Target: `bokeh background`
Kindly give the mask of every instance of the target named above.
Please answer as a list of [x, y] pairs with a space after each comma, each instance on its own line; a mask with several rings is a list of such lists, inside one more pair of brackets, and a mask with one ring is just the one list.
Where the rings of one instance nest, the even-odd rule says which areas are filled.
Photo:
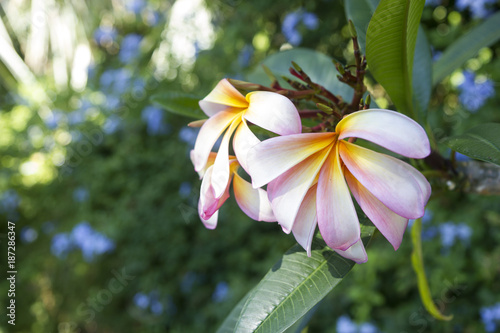
[[[16, 222], [16, 264], [17, 268], [16, 327], [9, 326], [2, 315], [0, 332], [213, 332], [237, 302], [295, 242], [292, 235], [285, 235], [276, 224], [250, 221], [230, 198], [221, 210], [218, 229], [206, 230], [198, 219], [196, 208], [200, 183], [188, 157], [198, 131], [186, 126], [191, 119], [167, 113], [149, 97], [178, 91], [202, 98], [223, 77], [243, 79], [267, 56], [294, 47], [313, 48], [345, 63], [354, 59], [342, 1], [254, 0], [179, 0], [163, 1], [149, 0], [4, 0], [0, 4], [0, 207], [2, 263], [6, 263], [7, 220]], [[411, 246], [408, 233], [397, 253], [383, 238], [374, 239], [368, 251], [369, 262], [358, 266], [315, 310], [308, 332], [494, 332], [500, 330], [500, 210], [499, 197], [481, 197], [437, 187], [424, 219], [424, 259], [433, 296], [442, 312], [455, 315], [451, 322], [438, 322], [423, 310], [410, 260]], [[429, 114], [438, 140], [486, 121], [499, 121], [500, 43], [484, 49], [434, 89]], [[421, 20], [436, 58], [452, 42], [500, 8], [498, 0], [428, 0]], [[369, 86], [379, 106], [390, 106], [379, 85]], [[2, 306], [8, 303], [6, 279], [0, 280]]]

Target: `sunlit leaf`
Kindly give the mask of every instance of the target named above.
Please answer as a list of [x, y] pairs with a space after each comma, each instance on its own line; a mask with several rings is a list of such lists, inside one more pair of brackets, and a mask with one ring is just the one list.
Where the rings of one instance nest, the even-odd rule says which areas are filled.
[[450, 321], [453, 317], [452, 315], [448, 316], [443, 315], [436, 306], [432, 299], [432, 298], [425, 272], [423, 260], [421, 240], [421, 234], [422, 224], [421, 219], [417, 219], [413, 224], [411, 232], [413, 246], [413, 250], [411, 258], [413, 268], [417, 276], [418, 286], [419, 291], [422, 302], [427, 311], [436, 319]]
[[[285, 331], [305, 315], [334, 288], [336, 287], [355, 265], [353, 261], [345, 259], [329, 248], [318, 235], [313, 242], [312, 256], [308, 257], [300, 245], [295, 246], [285, 253], [281, 259], [271, 269], [256, 287], [245, 296], [244, 306], [241, 301], [225, 321], [218, 332], [268, 332], [277, 333]], [[361, 225], [362, 238], [365, 246], [370, 239], [375, 228], [367, 222]]]
[[442, 142], [455, 151], [470, 157], [500, 165], [500, 124], [494, 123], [487, 124], [483, 124], [475, 127], [460, 135], [447, 138]]
[[377, 81], [384, 87], [399, 111], [415, 119], [415, 114], [412, 103], [412, 76], [414, 55], [419, 23], [425, 0], [381, 0], [368, 26], [366, 41], [367, 40], [366, 50], [369, 69]]
[[151, 96], [151, 100], [166, 110], [166, 111], [180, 115], [197, 119], [202, 119], [207, 117], [202, 111], [197, 103], [204, 97], [199, 97], [194, 95], [178, 92], [169, 92]]
[[[412, 81], [413, 91], [413, 107], [418, 112], [419, 120], [423, 123], [425, 122], [428, 104], [430, 100], [431, 92], [432, 88], [431, 84], [432, 72], [432, 60], [430, 46], [424, 31], [421, 27], [419, 27], [415, 49], [415, 53], [413, 65], [413, 77]], [[353, 21], [357, 31], [358, 39], [362, 52], [365, 52], [366, 34], [370, 20], [380, 0], [362, 0], [356, 1], [348, 0], [344, 0], [344, 4], [347, 18]]]
[[433, 64], [433, 74], [432, 83], [434, 86], [455, 70], [461, 66], [469, 59], [475, 56], [480, 49], [491, 45], [500, 39], [500, 12], [497, 12], [482, 23], [461, 37], [445, 50], [439, 59]]

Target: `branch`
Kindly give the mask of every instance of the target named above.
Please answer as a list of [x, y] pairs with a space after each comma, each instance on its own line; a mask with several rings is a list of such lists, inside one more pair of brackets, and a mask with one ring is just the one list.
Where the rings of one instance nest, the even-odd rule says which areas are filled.
[[472, 160], [470, 161], [456, 163], [456, 169], [465, 182], [462, 191], [470, 193], [475, 193], [485, 195], [500, 195], [500, 166], [490, 163]]

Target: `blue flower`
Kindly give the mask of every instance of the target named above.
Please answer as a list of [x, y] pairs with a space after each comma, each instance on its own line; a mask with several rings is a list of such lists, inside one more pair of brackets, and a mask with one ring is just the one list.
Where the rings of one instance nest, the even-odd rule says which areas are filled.
[[100, 27], [95, 30], [94, 35], [94, 39], [99, 45], [104, 46], [109, 45], [115, 40], [117, 35], [117, 31], [114, 28], [110, 27]]
[[143, 0], [126, 0], [125, 3], [125, 5], [126, 9], [136, 14], [140, 14], [142, 10], [146, 7], [146, 2]]
[[426, 0], [425, 5], [426, 6], [431, 6], [435, 7], [440, 5], [441, 4], [441, 0]]
[[112, 134], [118, 130], [120, 128], [121, 124], [121, 119], [119, 116], [115, 115], [112, 115], [108, 118], [107, 118], [103, 126], [103, 131], [107, 134]]
[[179, 189], [179, 195], [184, 198], [186, 198], [190, 195], [192, 188], [190, 183], [188, 182], [182, 182]]
[[85, 260], [91, 262], [95, 255], [99, 255], [110, 251], [114, 249], [114, 243], [108, 238], [102, 234], [98, 232], [94, 231], [88, 222], [84, 221], [75, 226], [70, 234], [75, 245], [81, 250]]
[[490, 306], [492, 307], [482, 307], [480, 311], [481, 319], [482, 320], [485, 327], [486, 332], [491, 333], [489, 332], [494, 332], [496, 331], [498, 322], [500, 322], [500, 303], [495, 303], [497, 304]]
[[249, 45], [245, 45], [241, 51], [238, 57], [238, 62], [241, 67], [247, 67], [249, 64], [254, 51], [253, 47]]
[[188, 294], [191, 290], [193, 286], [197, 280], [198, 279], [197, 275], [193, 272], [189, 271], [183, 277], [181, 283], [181, 292], [185, 294]]
[[11, 213], [15, 211], [19, 205], [20, 200], [19, 196], [15, 190], [11, 189], [10, 189], [6, 191], [0, 196], [0, 211], [6, 213]]
[[80, 109], [73, 111], [67, 115], [69, 125], [76, 125], [80, 124], [84, 122], [86, 117], [85, 116], [85, 110], [80, 108]]
[[343, 315], [337, 320], [336, 327], [336, 331], [339, 333], [357, 333], [357, 326], [347, 315]]
[[142, 119], [146, 122], [147, 126], [147, 131], [149, 135], [155, 135], [164, 134], [168, 133], [169, 127], [163, 122], [164, 114], [163, 110], [153, 106], [148, 106], [142, 110]]
[[439, 232], [441, 236], [441, 242], [446, 251], [448, 249], [454, 245], [456, 239], [459, 239], [462, 243], [467, 244], [469, 243], [469, 240], [472, 234], [471, 228], [467, 225], [463, 223], [457, 224], [451, 222], [447, 222], [439, 225]]
[[487, 16], [492, 13], [491, 9], [487, 8], [489, 4], [493, 4], [496, 3], [496, 0], [457, 0], [456, 5], [457, 8], [462, 11], [467, 8], [471, 11], [473, 18], [483, 18]]
[[163, 313], [163, 305], [160, 301], [156, 300], [153, 300], [150, 308], [152, 313], [156, 315], [159, 315]]
[[127, 63], [132, 61], [140, 54], [140, 50], [139, 46], [141, 42], [143, 37], [138, 34], [133, 33], [125, 36], [122, 41], [120, 50], [119, 54], [119, 58], [122, 63]]
[[63, 112], [59, 110], [53, 110], [50, 115], [46, 118], [45, 117], [44, 121], [46, 125], [49, 129], [53, 129], [57, 128], [60, 123], [64, 120], [65, 116], [64, 112]]
[[464, 77], [464, 81], [457, 87], [460, 91], [459, 101], [468, 109], [472, 112], [475, 112], [481, 108], [484, 104], [487, 99], [494, 96], [495, 92], [494, 85], [492, 81], [487, 79], [483, 81], [476, 80], [474, 73], [467, 71], [463, 73]]
[[224, 301], [228, 298], [230, 289], [229, 288], [228, 284], [226, 282], [222, 281], [217, 284], [215, 290], [212, 295], [212, 299], [215, 303], [219, 303]]
[[359, 325], [352, 321], [347, 315], [340, 316], [337, 321], [336, 330], [339, 333], [377, 333], [378, 331], [377, 327], [370, 323], [363, 323]]
[[79, 202], [83, 202], [89, 199], [89, 193], [87, 189], [83, 187], [77, 187], [73, 192], [73, 197], [74, 201]]
[[66, 255], [73, 247], [74, 246], [68, 233], [60, 233], [55, 235], [54, 235], [51, 242], [51, 250], [52, 254], [59, 258], [62, 258], [66, 256]]
[[297, 29], [298, 25], [302, 22], [307, 29], [312, 30], [316, 29], [319, 23], [316, 15], [308, 12], [304, 12], [302, 8], [286, 15], [283, 21], [282, 26], [282, 31], [285, 37], [289, 43], [295, 46], [300, 44], [302, 40], [302, 36]]
[[179, 139], [184, 142], [190, 145], [191, 146], [193, 146], [196, 140], [199, 130], [194, 128], [188, 127], [187, 126], [182, 128], [179, 132]]
[[104, 91], [109, 93], [114, 94], [120, 95], [126, 92], [130, 86], [132, 77], [132, 74], [128, 70], [124, 68], [118, 69], [110, 69], [103, 72], [100, 78], [100, 83], [101, 87]]
[[134, 296], [133, 300], [136, 306], [137, 306], [140, 308], [144, 309], [148, 308], [150, 301], [149, 296], [143, 293], [138, 293]]
[[23, 227], [21, 230], [20, 235], [20, 239], [25, 243], [31, 243], [37, 239], [38, 237], [38, 233], [34, 228], [30, 227]]

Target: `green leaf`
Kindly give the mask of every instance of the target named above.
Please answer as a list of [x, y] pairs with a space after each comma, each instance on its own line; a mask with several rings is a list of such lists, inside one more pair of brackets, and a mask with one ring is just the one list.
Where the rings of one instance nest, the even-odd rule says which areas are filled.
[[[276, 76], [283, 87], [288, 86], [280, 77], [283, 76], [292, 77], [289, 72], [289, 69], [292, 65], [292, 61], [298, 64], [310, 77], [313, 81], [323, 86], [334, 94], [342, 96], [344, 100], [352, 100], [353, 92], [352, 88], [341, 82], [337, 78], [338, 73], [335, 67], [332, 63], [332, 58], [313, 50], [297, 48], [274, 54], [266, 58], [263, 62]], [[259, 66], [253, 72], [249, 74], [247, 80], [251, 82], [266, 85], [270, 84], [269, 78], [265, 73], [263, 69]]]
[[169, 112], [180, 115], [197, 119], [203, 119], [208, 117], [202, 112], [198, 104], [198, 103], [203, 97], [193, 95], [180, 92], [166, 92], [168, 93], [157, 94], [152, 96], [151, 100]]
[[415, 56], [413, 64], [412, 84], [413, 88], [413, 107], [417, 112], [418, 120], [422, 123], [426, 122], [428, 106], [430, 101], [432, 90], [432, 62], [431, 49], [424, 31], [422, 27], [419, 27], [415, 50]]
[[414, 53], [419, 23], [425, 2], [425, 0], [381, 0], [368, 26], [366, 51], [369, 68], [376, 80], [384, 87], [399, 111], [415, 119], [415, 115], [412, 103], [412, 77]]
[[[413, 66], [412, 80], [413, 90], [413, 107], [418, 113], [420, 122], [424, 123], [426, 118], [427, 110], [431, 95], [432, 88], [431, 84], [432, 74], [432, 60], [430, 46], [424, 31], [420, 26], [417, 36]], [[365, 52], [366, 33], [368, 28], [369, 23], [380, 0], [360, 0], [356, 1], [346, 0], [344, 2], [347, 18], [353, 21], [357, 31], [359, 44], [362, 52]]]
[[461, 66], [469, 59], [476, 55], [481, 48], [491, 45], [500, 39], [500, 12], [497, 12], [482, 23], [461, 37], [445, 50], [440, 58], [433, 64], [433, 75], [432, 84], [435, 85], [443, 80], [446, 76], [450, 75], [453, 71]]
[[413, 268], [417, 276], [418, 286], [420, 296], [424, 306], [429, 313], [436, 319], [450, 321], [454, 316], [446, 316], [441, 313], [437, 308], [433, 301], [426, 276], [424, 267], [422, 251], [421, 240], [421, 230], [422, 224], [421, 219], [417, 219], [413, 224], [411, 231], [412, 240], [413, 246], [413, 250], [411, 258]]
[[357, 32], [358, 38], [358, 42], [362, 53], [365, 53], [366, 38], [366, 34], [368, 27], [369, 23], [378, 4], [380, 0], [359, 0], [355, 1], [351, 0], [344, 0], [344, 5], [347, 19], [352, 21], [354, 24]]
[[443, 143], [445, 144], [453, 150], [470, 157], [500, 165], [500, 124], [494, 123], [490, 123], [488, 124], [483, 124], [475, 127], [460, 135], [451, 137], [444, 139]]
[[[312, 256], [308, 258], [306, 253], [300, 245], [296, 245], [284, 254], [281, 260], [277, 262], [256, 287], [247, 294], [244, 301], [240, 302], [223, 324], [218, 332], [268, 332], [277, 333], [285, 331], [305, 315], [334, 288], [335, 288], [355, 265], [353, 261], [343, 258], [327, 246], [320, 237], [316, 236], [313, 242]], [[361, 235], [365, 246], [373, 234], [375, 227], [371, 225], [361, 224]], [[365, 219], [365, 223], [371, 223]], [[241, 308], [241, 302], [245, 303]]]

